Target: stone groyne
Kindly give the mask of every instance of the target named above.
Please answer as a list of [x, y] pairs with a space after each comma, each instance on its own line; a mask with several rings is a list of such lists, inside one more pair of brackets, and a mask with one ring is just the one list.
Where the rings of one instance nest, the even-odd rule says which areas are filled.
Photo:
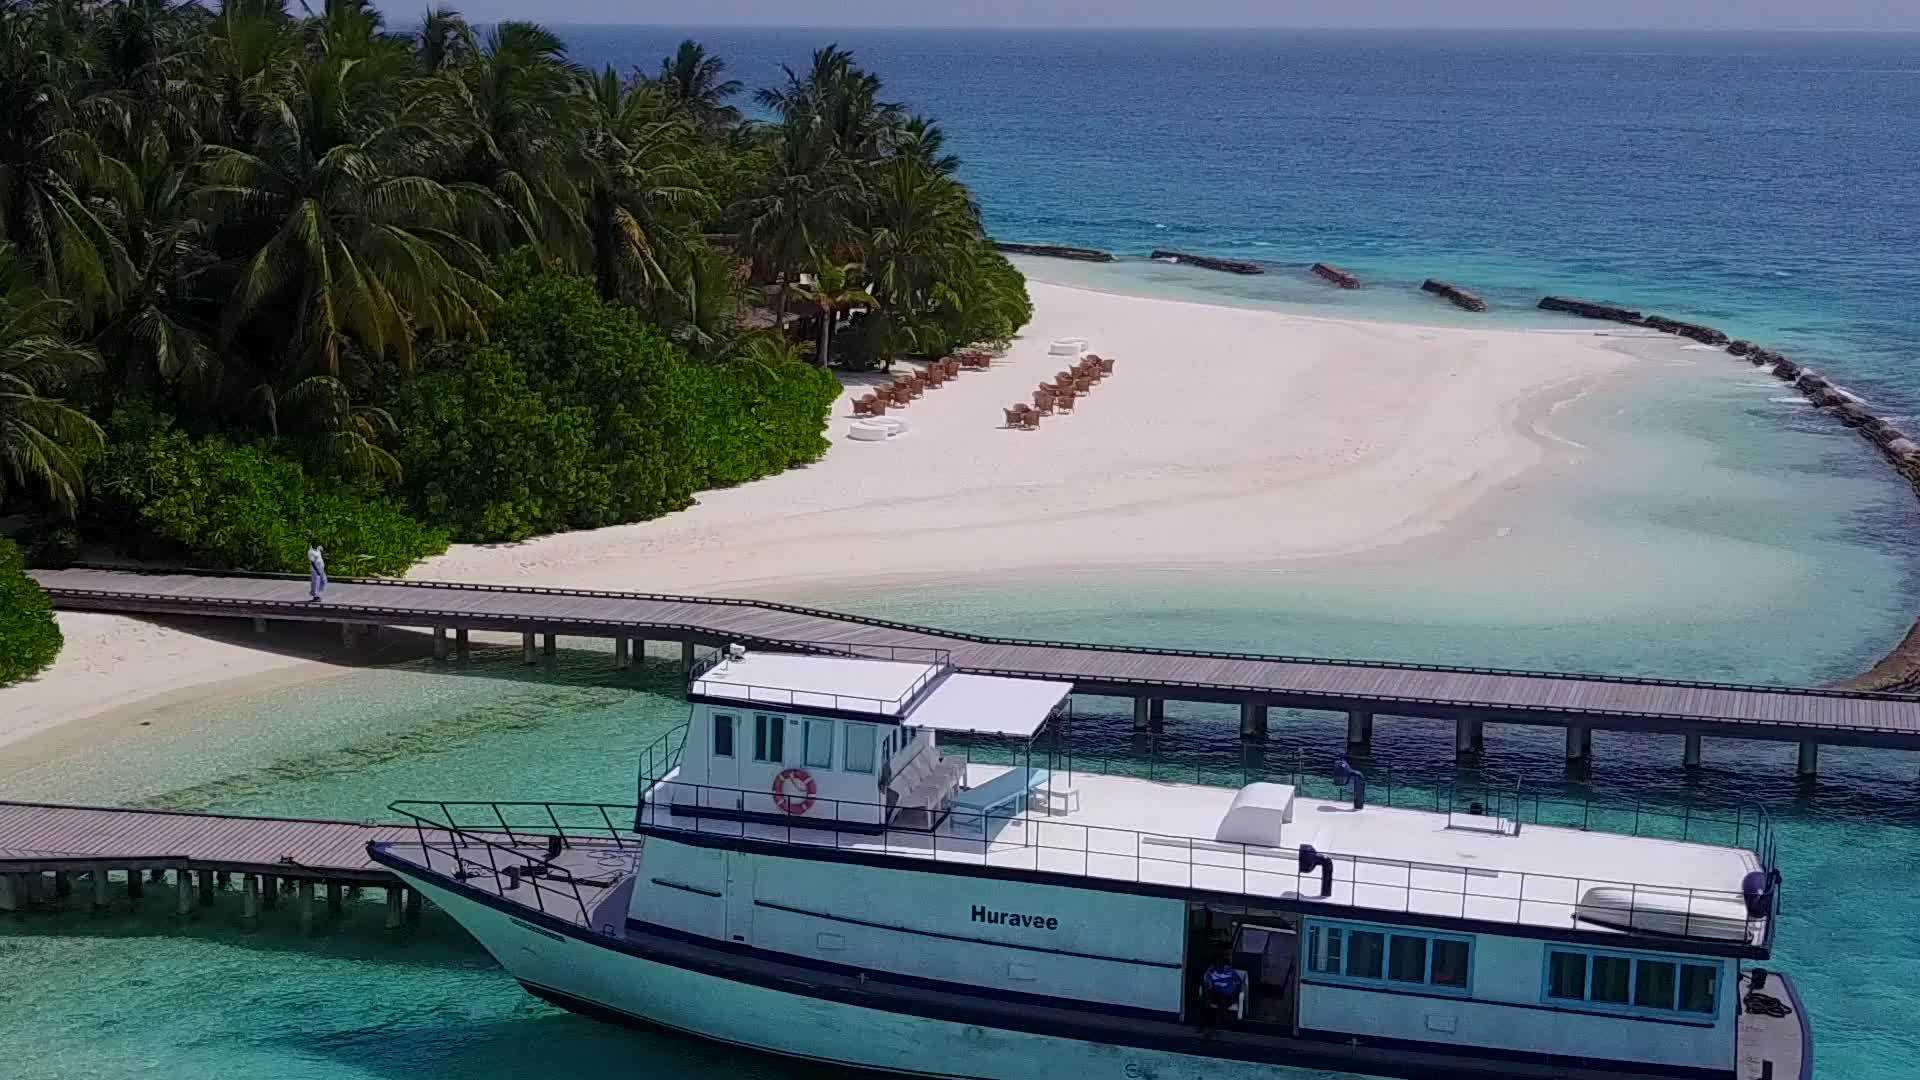
[[1309, 268], [1312, 274], [1342, 289], [1358, 289], [1361, 285], [1360, 279], [1351, 272], [1324, 262], [1317, 262]]
[[995, 249], [1005, 253], [1093, 262], [1113, 262], [1113, 254], [1101, 250], [1058, 245], [999, 242], [994, 242]]
[[1264, 268], [1257, 264], [1250, 262], [1226, 259], [1156, 248], [1149, 257], [1157, 261], [1167, 261], [1224, 272], [1245, 275], [1256, 275], [1265, 273]]
[[[1843, 426], [1855, 431], [1872, 444], [1920, 497], [1920, 444], [1906, 431], [1875, 414], [1860, 398], [1837, 385], [1821, 373], [1761, 344], [1730, 337], [1714, 327], [1640, 313], [1612, 305], [1550, 296], [1539, 303], [1542, 309], [1647, 327], [1712, 345], [1724, 345], [1726, 353], [1768, 370], [1775, 378], [1793, 385], [1816, 410], [1828, 412]], [[1916, 622], [1903, 640], [1874, 667], [1856, 677], [1834, 684], [1841, 689], [1906, 692], [1920, 691], [1920, 621]]]
[[1488, 310], [1487, 302], [1478, 295], [1462, 289], [1447, 282], [1429, 278], [1424, 281], [1421, 287], [1423, 291], [1445, 299], [1462, 309], [1473, 312], [1484, 312]]

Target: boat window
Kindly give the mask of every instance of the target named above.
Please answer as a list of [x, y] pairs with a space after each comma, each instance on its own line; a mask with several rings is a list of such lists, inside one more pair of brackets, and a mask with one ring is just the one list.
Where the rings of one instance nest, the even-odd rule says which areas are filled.
[[1385, 990], [1400, 984], [1466, 993], [1471, 983], [1471, 940], [1418, 932], [1348, 926], [1310, 921], [1306, 928], [1309, 972], [1330, 977], [1326, 982], [1365, 983]]
[[875, 729], [870, 725], [850, 722], [845, 725], [845, 746], [843, 766], [848, 772], [871, 773], [875, 769]]
[[1338, 975], [1343, 973], [1343, 952], [1344, 932], [1337, 928], [1324, 928], [1316, 926], [1311, 929], [1309, 937], [1310, 967], [1315, 972]]
[[1388, 978], [1401, 982], [1424, 983], [1427, 978], [1427, 939], [1423, 937], [1396, 934], [1392, 935], [1389, 950]]
[[1676, 978], [1676, 964], [1661, 961], [1641, 960], [1635, 964], [1634, 1005], [1645, 1008], [1673, 1009], [1675, 1004]]
[[1376, 931], [1354, 930], [1348, 932], [1347, 966], [1346, 975], [1357, 978], [1379, 978], [1381, 974], [1386, 935]]
[[1586, 953], [1551, 951], [1549, 955], [1547, 993], [1549, 997], [1577, 1001], [1585, 1000], [1587, 984], [1587, 958]]
[[1549, 1000], [1584, 1002], [1612, 1011], [1641, 1012], [1671, 1016], [1677, 1012], [1709, 1017], [1717, 1016], [1719, 967], [1711, 964], [1692, 964], [1660, 957], [1591, 952], [1586, 950], [1555, 948], [1547, 950], [1544, 997]]
[[1463, 989], [1468, 987], [1470, 950], [1467, 942], [1460, 940], [1436, 938], [1432, 942], [1431, 983], [1436, 986]]
[[784, 717], [764, 714], [755, 714], [754, 760], [759, 762], [784, 763]]
[[712, 756], [730, 758], [734, 756], [734, 717], [729, 714], [713, 714], [712, 747]]
[[1680, 967], [1679, 1010], [1711, 1015], [1717, 1014], [1717, 988], [1719, 968], [1711, 966], [1687, 964]]
[[808, 767], [819, 768], [831, 768], [833, 759], [833, 720], [811, 718], [805, 721], [805, 763]]

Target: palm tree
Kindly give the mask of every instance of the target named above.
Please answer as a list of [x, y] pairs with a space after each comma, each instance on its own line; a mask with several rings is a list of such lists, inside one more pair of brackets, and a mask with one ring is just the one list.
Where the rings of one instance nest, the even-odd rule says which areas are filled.
[[585, 229], [593, 254], [594, 275], [603, 299], [621, 299], [628, 285], [672, 291], [674, 280], [668, 267], [689, 249], [699, 215], [714, 213], [712, 200], [700, 189], [700, 179], [689, 164], [693, 131], [689, 118], [670, 110], [651, 84], [623, 85], [610, 66], [586, 84], [591, 120], [583, 148]]
[[855, 66], [851, 52], [834, 45], [813, 52], [811, 65], [804, 77], [785, 66], [786, 86], [764, 88], [755, 94], [756, 102], [781, 114], [783, 121], [808, 120], [810, 127], [829, 138], [837, 152], [850, 159], [863, 162], [879, 159], [905, 115], [902, 105], [878, 101], [881, 83], [878, 77]]
[[869, 273], [881, 302], [904, 318], [917, 316], [930, 307], [934, 286], [970, 262], [981, 235], [978, 213], [963, 187], [930, 169], [915, 157], [896, 157], [880, 173], [873, 196], [867, 245]]
[[213, 265], [214, 255], [208, 248], [206, 223], [189, 213], [190, 174], [173, 153], [170, 142], [157, 126], [148, 126], [127, 161], [132, 182], [125, 200], [115, 205], [114, 228], [125, 244], [134, 271], [124, 306], [100, 329], [95, 341], [108, 361], [108, 387], [183, 385], [198, 391], [210, 391], [219, 377], [212, 340], [208, 299], [195, 290], [196, 279]]
[[945, 151], [945, 134], [938, 124], [920, 115], [907, 117], [894, 134], [894, 154], [914, 159], [939, 176], [953, 176], [960, 164], [960, 158]]
[[446, 154], [431, 111], [413, 112], [392, 100], [399, 88], [374, 64], [324, 55], [299, 66], [296, 95], [281, 107], [256, 149], [228, 146], [209, 147], [202, 167], [207, 183], [197, 195], [202, 212], [251, 238], [231, 264], [234, 280], [222, 327], [223, 340], [248, 331], [278, 346], [268, 353], [289, 358], [293, 374], [341, 374], [343, 357], [356, 351], [411, 368], [417, 335], [484, 334], [481, 311], [497, 298], [484, 281], [486, 259], [465, 236], [491, 205], [484, 192], [440, 182], [431, 175]]
[[548, 30], [528, 22], [503, 22], [492, 29], [477, 60], [458, 69], [458, 78], [446, 86], [456, 95], [457, 122], [466, 145], [453, 174], [486, 186], [506, 210], [507, 244], [529, 244], [540, 258], [577, 266], [585, 252], [579, 193], [571, 178], [579, 152], [577, 135], [584, 122], [581, 97], [576, 93], [582, 72], [566, 58], [565, 42]]
[[800, 115], [783, 122], [775, 132], [770, 167], [755, 191], [736, 208], [736, 215], [743, 223], [741, 242], [776, 276], [776, 322], [784, 323], [787, 296], [794, 272], [819, 252], [839, 253], [857, 226], [861, 182], [850, 161], [838, 152], [830, 140], [819, 136], [811, 117]]
[[34, 283], [31, 269], [22, 264], [11, 245], [0, 246], [0, 505], [19, 489], [41, 488], [50, 502], [71, 517], [83, 489], [83, 459], [103, 443], [99, 427], [83, 413], [45, 395], [59, 388], [71, 375], [95, 371], [100, 360], [91, 348], [69, 341], [62, 331], [72, 312], [72, 303], [44, 296]]
[[84, 321], [116, 307], [132, 273], [119, 238], [101, 217], [99, 195], [109, 195], [123, 182], [124, 172], [100, 141], [100, 135], [119, 126], [122, 111], [111, 95], [90, 90], [84, 77], [89, 61], [76, 53], [84, 44], [64, 18], [74, 13], [52, 8], [8, 9], [0, 19], [0, 129], [0, 233], [19, 246], [19, 255], [35, 269], [46, 294], [76, 300], [75, 316]]
[[820, 337], [816, 359], [817, 366], [825, 367], [828, 363], [832, 328], [837, 312], [854, 307], [875, 307], [879, 304], [872, 295], [858, 285], [859, 263], [844, 264], [825, 259], [816, 264], [812, 282], [799, 285], [796, 290], [802, 299], [814, 302], [820, 309]]
[[724, 61], [707, 53], [703, 46], [690, 38], [681, 42], [673, 56], [662, 60], [658, 74], [653, 81], [670, 103], [690, 114], [703, 131], [710, 134], [733, 125], [740, 120], [740, 110], [726, 103], [743, 89], [741, 81], [722, 78], [726, 65]]
[[415, 40], [414, 56], [421, 68], [430, 73], [438, 74], [465, 63], [480, 52], [473, 28], [458, 11], [447, 7], [428, 9]]

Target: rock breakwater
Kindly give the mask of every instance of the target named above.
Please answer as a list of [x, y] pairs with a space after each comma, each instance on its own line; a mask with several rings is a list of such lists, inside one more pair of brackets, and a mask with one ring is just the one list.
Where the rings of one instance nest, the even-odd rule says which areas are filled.
[[1450, 283], [1430, 278], [1425, 280], [1421, 286], [1422, 290], [1445, 299], [1464, 310], [1475, 312], [1483, 312], [1489, 309], [1486, 301], [1478, 295], [1467, 291]]
[[1641, 312], [1615, 305], [1547, 295], [1539, 302], [1538, 307], [1542, 310], [1561, 312], [1586, 318], [1637, 325], [1641, 324], [1644, 317]]
[[1245, 275], [1264, 274], [1264, 268], [1254, 263], [1162, 249], [1156, 249], [1151, 253], [1150, 258], [1161, 261], [1167, 261], [1224, 272]]
[[1094, 262], [1113, 262], [1113, 254], [1101, 250], [1058, 245], [1003, 242], [994, 242], [997, 250], [1006, 253]]
[[1324, 262], [1317, 262], [1309, 268], [1312, 274], [1342, 289], [1358, 289], [1361, 285], [1360, 279], [1351, 272]]

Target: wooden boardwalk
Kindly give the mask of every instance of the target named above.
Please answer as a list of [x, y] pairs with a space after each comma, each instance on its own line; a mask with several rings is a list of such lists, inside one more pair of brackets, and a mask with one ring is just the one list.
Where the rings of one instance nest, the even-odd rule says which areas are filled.
[[1801, 772], [1811, 773], [1811, 748], [1824, 744], [1920, 749], [1920, 697], [1882, 693], [1115, 646], [986, 637], [767, 602], [654, 594], [392, 580], [334, 581], [321, 604], [308, 604], [304, 577], [76, 568], [33, 573], [61, 609], [183, 616], [223, 616], [447, 629], [512, 631], [535, 633], [614, 638], [622, 651], [630, 639], [793, 648], [819, 644], [941, 650], [959, 671], [1069, 680], [1080, 693], [1134, 697], [1137, 717], [1166, 699], [1226, 702], [1261, 711], [1270, 706], [1341, 711], [1364, 718], [1369, 738], [1373, 713], [1455, 720], [1465, 740], [1486, 721], [1567, 727], [1569, 755], [1593, 727], [1791, 741], [1802, 745]]
[[126, 868], [266, 874], [286, 878], [392, 884], [393, 874], [367, 857], [368, 842], [414, 840], [417, 831], [413, 827], [308, 819], [282, 819], [142, 809], [0, 802], [0, 872], [81, 872], [97, 865]]

